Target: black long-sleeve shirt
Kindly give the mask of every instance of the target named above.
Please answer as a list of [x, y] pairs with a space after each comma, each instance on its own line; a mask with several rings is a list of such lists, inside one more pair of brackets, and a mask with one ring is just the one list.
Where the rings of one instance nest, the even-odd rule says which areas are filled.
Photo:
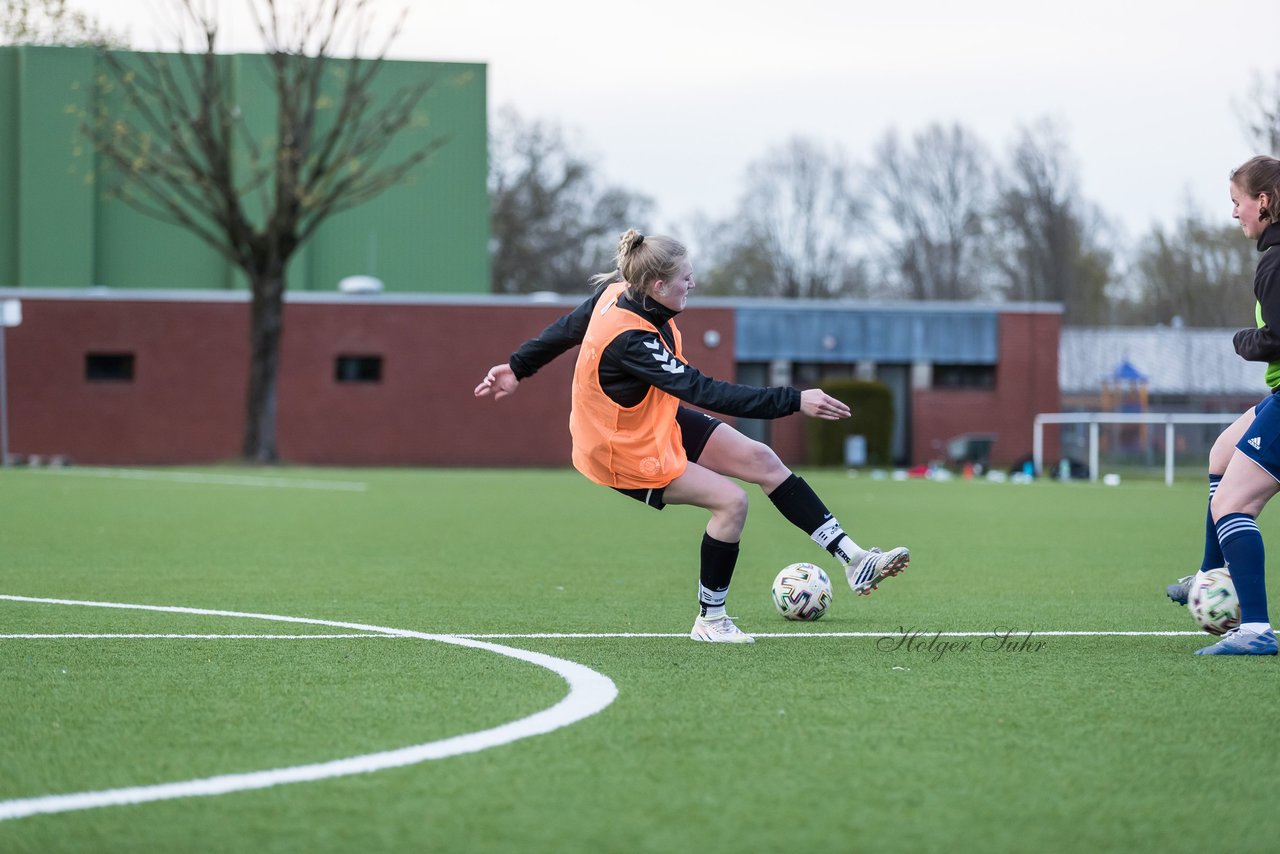
[[1267, 372], [1267, 383], [1275, 388], [1280, 380], [1280, 368], [1275, 365], [1280, 362], [1280, 249], [1272, 250], [1280, 244], [1280, 223], [1273, 222], [1264, 230], [1257, 243], [1258, 250], [1263, 253], [1258, 263], [1254, 280], [1254, 292], [1257, 300], [1260, 326], [1239, 330], [1233, 337], [1234, 350], [1245, 360], [1272, 363]]
[[[800, 410], [800, 391], [794, 388], [784, 387], [763, 388], [720, 381], [703, 374], [687, 362], [674, 356], [675, 344], [670, 322], [677, 313], [649, 300], [637, 302], [625, 291], [618, 299], [617, 307], [636, 314], [652, 325], [658, 334], [644, 330], [629, 330], [616, 337], [606, 348], [600, 359], [599, 378], [602, 390], [621, 407], [633, 407], [643, 400], [650, 387], [655, 387], [687, 403], [715, 412], [736, 417], [775, 418], [791, 414]], [[575, 309], [552, 323], [536, 337], [525, 342], [508, 360], [517, 379], [523, 380], [583, 340], [593, 312], [606, 284]]]

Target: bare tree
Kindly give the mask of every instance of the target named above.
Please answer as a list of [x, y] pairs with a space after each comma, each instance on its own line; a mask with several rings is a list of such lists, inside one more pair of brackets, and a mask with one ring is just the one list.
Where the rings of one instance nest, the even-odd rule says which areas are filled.
[[611, 266], [619, 234], [627, 228], [646, 221], [653, 203], [646, 197], [615, 186], [601, 186], [596, 172], [588, 158], [577, 150], [557, 123], [541, 120], [525, 120], [512, 107], [501, 109], [490, 139], [489, 191], [491, 214], [491, 266], [494, 293], [523, 293], [539, 291], [582, 293], [590, 276]]
[[922, 300], [961, 300], [983, 295], [988, 285], [983, 266], [985, 222], [990, 204], [987, 155], [981, 143], [965, 127], [933, 124], [914, 136], [908, 149], [891, 129], [875, 147], [870, 185], [882, 203], [879, 219], [887, 251], [886, 270], [900, 296]]
[[91, 15], [69, 8], [65, 0], [4, 0], [0, 7], [0, 44], [31, 45], [86, 46], [123, 48], [126, 41], [123, 36], [107, 28]]
[[810, 139], [794, 138], [747, 166], [747, 185], [734, 216], [722, 223], [703, 223], [700, 230], [712, 261], [705, 276], [708, 293], [804, 298], [824, 298], [865, 295], [867, 286], [865, 266], [866, 208], [854, 192], [852, 169], [839, 151], [828, 151]]
[[1111, 278], [1112, 253], [1097, 242], [1095, 227], [1101, 216], [1087, 207], [1078, 195], [1077, 182], [1060, 128], [1047, 119], [1021, 131], [1011, 150], [1009, 166], [996, 172], [996, 199], [991, 213], [992, 265], [1000, 280], [997, 285], [1008, 300], [1063, 302], [1066, 322], [1078, 324], [1101, 324], [1109, 317], [1106, 290]]
[[[247, 460], [266, 463], [277, 460], [277, 391], [286, 266], [293, 255], [329, 216], [365, 202], [401, 181], [445, 140], [432, 136], [398, 159], [385, 155], [390, 144], [405, 130], [426, 124], [420, 105], [432, 82], [426, 77], [378, 102], [372, 90], [389, 46], [399, 32], [403, 17], [369, 50], [374, 31], [370, 0], [306, 0], [298, 5], [279, 0], [248, 0], [264, 49], [262, 70], [274, 100], [274, 128], [260, 137], [248, 126], [231, 84], [227, 62], [218, 54], [219, 22], [204, 0], [175, 0], [181, 26], [177, 55], [105, 53], [95, 113], [85, 119], [85, 128], [99, 152], [114, 166], [115, 191], [124, 201], [145, 214], [181, 225], [213, 247], [244, 273], [251, 289], [251, 352], [243, 452]], [[349, 59], [335, 56], [343, 45], [350, 46]]]
[[1188, 326], [1211, 327], [1236, 327], [1247, 324], [1252, 319], [1255, 299], [1250, 286], [1257, 253], [1253, 242], [1243, 239], [1237, 226], [1208, 224], [1189, 211], [1168, 233], [1157, 225], [1137, 256], [1135, 268], [1138, 290], [1134, 321], [1147, 324], [1180, 322]]
[[1254, 74], [1249, 97], [1245, 103], [1237, 106], [1248, 140], [1257, 147], [1259, 153], [1264, 153], [1280, 157], [1280, 70], [1269, 79], [1258, 73]]

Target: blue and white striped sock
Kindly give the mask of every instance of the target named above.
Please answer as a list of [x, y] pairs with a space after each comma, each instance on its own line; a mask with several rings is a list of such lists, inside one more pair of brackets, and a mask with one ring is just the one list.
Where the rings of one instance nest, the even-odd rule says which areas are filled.
[[1243, 513], [1231, 513], [1220, 518], [1216, 525], [1216, 532], [1235, 587], [1241, 610], [1241, 623], [1269, 623], [1265, 583], [1265, 550], [1263, 540], [1254, 517]]
[[1220, 474], [1209, 474], [1209, 500], [1206, 515], [1206, 532], [1201, 571], [1205, 571], [1224, 566], [1226, 562], [1220, 545], [1211, 511], [1212, 501], [1222, 477]]

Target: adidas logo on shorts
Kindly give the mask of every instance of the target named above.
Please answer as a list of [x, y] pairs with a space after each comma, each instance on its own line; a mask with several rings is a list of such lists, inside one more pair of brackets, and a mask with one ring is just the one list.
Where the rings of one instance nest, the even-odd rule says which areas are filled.
[[1260, 450], [1261, 441], [1260, 437], [1251, 437], [1247, 442], [1250, 446], [1256, 450]]

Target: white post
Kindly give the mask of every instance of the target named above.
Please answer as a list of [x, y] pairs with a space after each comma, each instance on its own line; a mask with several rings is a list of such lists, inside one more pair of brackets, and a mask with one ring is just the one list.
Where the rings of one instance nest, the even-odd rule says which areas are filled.
[[1098, 479], [1099, 457], [1099, 424], [1096, 419], [1089, 422], [1089, 457], [1090, 481], [1095, 483]]
[[1044, 453], [1042, 432], [1044, 424], [1089, 424], [1089, 460], [1090, 478], [1093, 482], [1099, 479], [1099, 424], [1164, 424], [1166, 441], [1165, 464], [1166, 485], [1173, 485], [1174, 475], [1176, 426], [1182, 424], [1206, 424], [1223, 425], [1231, 423], [1239, 417], [1234, 413], [1119, 413], [1074, 412], [1070, 413], [1039, 413], [1034, 416], [1033, 427], [1033, 451], [1037, 458]]
[[1043, 419], [1038, 415], [1034, 418], [1033, 437], [1033, 463], [1036, 474], [1043, 472]]
[[4, 318], [0, 318], [0, 468], [9, 466], [7, 404], [5, 348], [5, 325]]
[[8, 422], [7, 403], [5, 327], [18, 326], [21, 322], [21, 302], [16, 299], [0, 300], [0, 467], [9, 466]]

